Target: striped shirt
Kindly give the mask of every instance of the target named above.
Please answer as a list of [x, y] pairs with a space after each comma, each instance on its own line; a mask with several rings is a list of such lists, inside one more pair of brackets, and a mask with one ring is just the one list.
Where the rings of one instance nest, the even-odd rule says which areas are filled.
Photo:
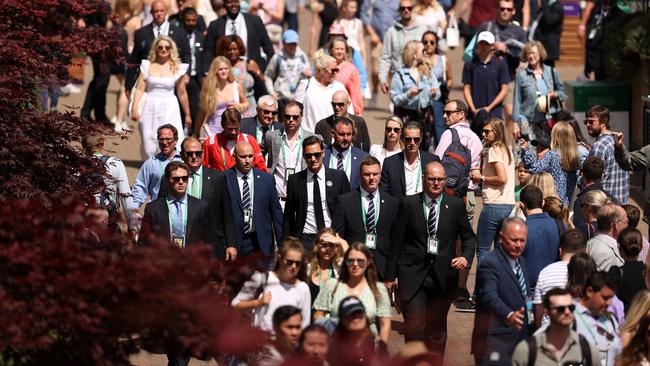
[[622, 204], [627, 204], [629, 197], [629, 191], [630, 173], [622, 170], [615, 160], [615, 148], [613, 135], [609, 134], [600, 134], [595, 141], [589, 156], [595, 156], [601, 158], [604, 162], [604, 169], [602, 183], [603, 189], [614, 197]]
[[533, 301], [534, 304], [542, 304], [545, 294], [553, 288], [565, 288], [568, 280], [568, 261], [559, 261], [550, 264], [543, 268], [539, 275], [535, 290]]

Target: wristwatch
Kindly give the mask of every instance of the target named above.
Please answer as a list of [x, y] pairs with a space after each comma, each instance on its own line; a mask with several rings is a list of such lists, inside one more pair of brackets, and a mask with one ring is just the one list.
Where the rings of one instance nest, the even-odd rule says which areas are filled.
[[481, 175], [480, 178], [481, 183], [484, 183], [485, 178], [484, 175]]

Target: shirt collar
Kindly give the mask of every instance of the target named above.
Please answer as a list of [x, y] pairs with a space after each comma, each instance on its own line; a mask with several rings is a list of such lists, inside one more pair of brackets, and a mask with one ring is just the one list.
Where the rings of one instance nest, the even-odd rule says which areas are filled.
[[343, 151], [339, 151], [333, 144], [332, 147], [332, 154], [335, 158], [338, 154], [338, 153], [342, 153], [345, 159], [348, 155], [351, 150], [352, 146], [352, 145], [347, 149]]
[[179, 152], [176, 151], [174, 155], [170, 158], [168, 158], [161, 152], [157, 153], [159, 154], [154, 155], [154, 159], [162, 161], [173, 160], [177, 158], [181, 158]]
[[[259, 131], [260, 130], [264, 127], [257, 117], [256, 118], [256, 127]], [[267, 127], [269, 131], [272, 131], [273, 129], [273, 122]]]
[[[423, 192], [423, 193], [425, 197], [425, 202], [427, 206], [430, 206], [433, 199], [425, 192]], [[435, 199], [436, 205], [439, 205], [441, 202], [443, 195], [444, 194], [441, 194]]]
[[200, 177], [202, 174], [202, 166], [200, 166], [196, 171], [191, 174], [196, 175]]
[[[240, 170], [235, 167], [234, 169], [235, 169], [237, 176], [238, 179], [241, 179], [244, 175]], [[248, 180], [252, 175], [252, 168], [251, 171], [249, 171], [246, 175]]]
[[176, 201], [180, 201], [182, 205], [187, 203], [187, 192], [182, 198], [177, 200], [175, 197], [170, 194], [167, 195], [167, 203], [171, 205], [172, 204]]
[[[316, 175], [318, 176], [319, 180], [319, 181], [323, 182], [325, 179], [325, 167], [326, 166], [322, 165], [320, 170], [319, 171]], [[313, 179], [313, 177], [314, 173], [307, 169], [308, 174], [308, 178]]]
[[[360, 188], [359, 186], [362, 197], [367, 198], [370, 193], [361, 187]], [[374, 190], [376, 191], [372, 193], [375, 199], [379, 194], [378, 190]]]

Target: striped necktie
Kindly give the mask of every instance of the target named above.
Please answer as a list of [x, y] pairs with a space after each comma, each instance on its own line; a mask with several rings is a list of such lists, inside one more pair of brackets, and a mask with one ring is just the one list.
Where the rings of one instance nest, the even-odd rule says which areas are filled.
[[526, 298], [527, 292], [527, 288], [526, 283], [522, 269], [518, 260], [516, 261], [515, 270], [519, 288], [522, 296], [524, 298]]
[[343, 160], [344, 160], [343, 153], [339, 152], [337, 155], [337, 170], [342, 171], [344, 171], [344, 167]]
[[437, 212], [436, 209], [436, 201], [432, 199], [431, 203], [427, 222], [428, 226], [428, 229], [429, 237], [435, 237], [436, 231]]
[[367, 197], [369, 201], [368, 204], [368, 208], [366, 226], [367, 232], [374, 232], [375, 230], [375, 212], [374, 197], [372, 193], [368, 193]]
[[[249, 184], [247, 180], [247, 175], [243, 175], [245, 176], [242, 176], [243, 183], [242, 196], [242, 201], [243, 209], [246, 210], [250, 210], [251, 205], [250, 194], [250, 189]], [[251, 227], [250, 223], [244, 223], [244, 233], [248, 233], [249, 230], [250, 232]], [[252, 217], [252, 212], [249, 211], [249, 213]]]

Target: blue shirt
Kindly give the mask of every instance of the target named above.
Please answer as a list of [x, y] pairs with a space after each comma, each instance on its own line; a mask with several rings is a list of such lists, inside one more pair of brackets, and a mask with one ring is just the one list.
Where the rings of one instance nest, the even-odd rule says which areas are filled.
[[177, 152], [171, 159], [167, 159], [167, 157], [160, 152], [144, 162], [136, 178], [132, 191], [134, 205], [139, 208], [144, 203], [149, 195], [152, 201], [156, 199], [158, 194], [161, 181], [164, 174], [164, 170], [167, 164], [171, 161], [177, 160], [180, 161], [181, 157]]
[[370, 25], [375, 31], [380, 39], [383, 40], [386, 31], [391, 26], [399, 19], [399, 0], [369, 0], [362, 2], [361, 7], [360, 16], [364, 26]]
[[[464, 64], [462, 76], [462, 84], [471, 86], [471, 94], [474, 106], [478, 109], [488, 106], [496, 97], [500, 91], [502, 84], [509, 84], [510, 78], [507, 63], [504, 61], [492, 56], [487, 63], [483, 63], [478, 57], [474, 57], [473, 60]], [[503, 118], [503, 108], [500, 104], [490, 112], [491, 117]]]
[[522, 256], [525, 260], [529, 276], [531, 287], [535, 288], [539, 274], [543, 268], [557, 260], [559, 256], [559, 233], [556, 221], [546, 213], [528, 215], [526, 219], [526, 224], [528, 228], [528, 233], [526, 246]]

